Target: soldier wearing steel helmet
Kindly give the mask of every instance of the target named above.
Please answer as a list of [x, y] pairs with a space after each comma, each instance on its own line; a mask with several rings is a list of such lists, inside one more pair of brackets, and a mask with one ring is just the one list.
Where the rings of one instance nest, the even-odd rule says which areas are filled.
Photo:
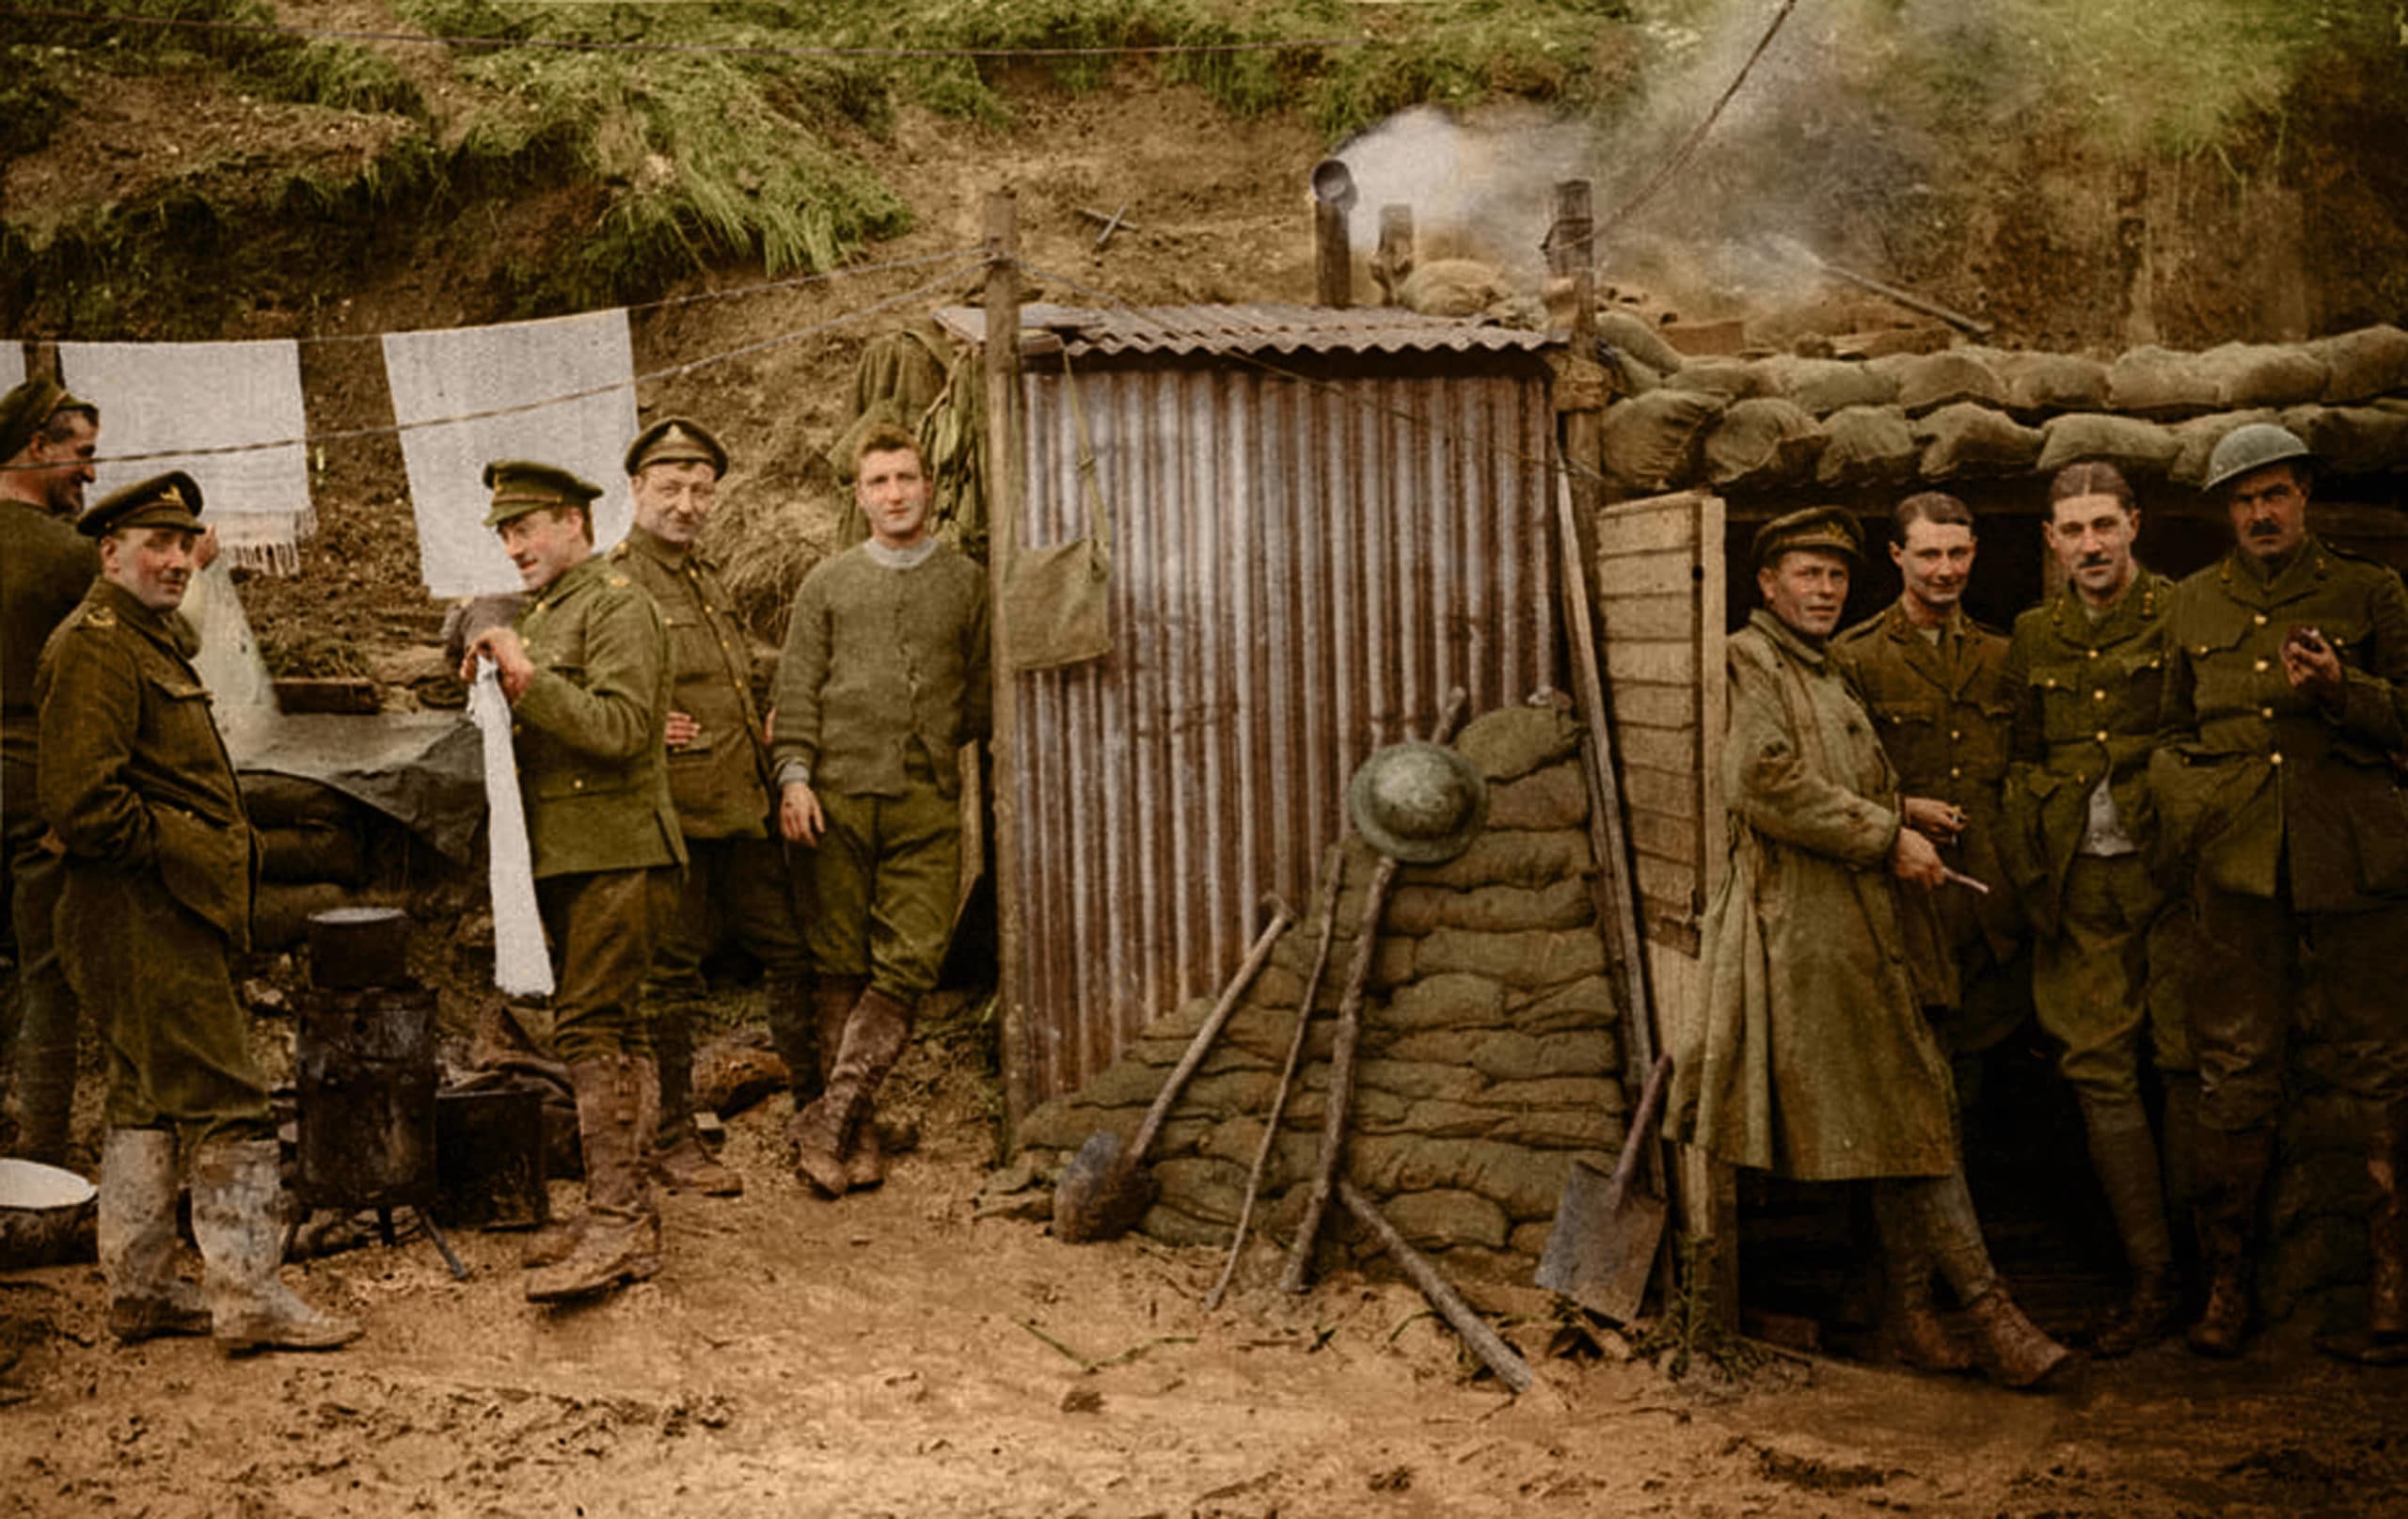
[[2238, 427], [2212, 451], [2206, 490], [2228, 514], [2236, 545], [2223, 559], [2181, 581], [2168, 609], [2164, 743], [2151, 760], [2150, 781], [2173, 872], [2194, 878], [2196, 946], [2188, 1007], [2201, 1081], [2198, 1216], [2209, 1298], [2188, 1339], [2201, 1354], [2234, 1355], [2245, 1338], [2260, 1195], [2274, 1154], [2285, 1041], [2298, 1010], [2314, 1000], [2345, 1058], [2335, 1061], [2337, 1081], [2377, 1115], [2364, 1139], [2376, 1196], [2368, 1220], [2373, 1274], [2368, 1332], [2333, 1347], [2376, 1359], [2408, 1356], [2408, 1254], [2400, 1172], [2408, 1137], [2408, 1040], [2398, 1021], [2396, 948], [2408, 932], [2408, 806], [2394, 758], [2408, 750], [2408, 590], [2392, 569], [2334, 550], [2307, 527], [2314, 465], [2305, 444], [2285, 428], [2262, 423]]
[[1948, 1063], [1925, 1015], [1954, 978], [1909, 951], [1904, 924], [1949, 877], [1936, 845], [1912, 824], [1919, 799], [1906, 798], [1868, 715], [1828, 654], [1861, 548], [1854, 518], [1827, 506], [1767, 522], [1752, 543], [1763, 605], [1727, 643], [1729, 715], [1721, 779], [1729, 860], [1703, 928], [1704, 1010], [1676, 1052], [1670, 1126], [1722, 1161], [1807, 1181], [1870, 1180], [1894, 1295], [1927, 1290], [1928, 1262], [1949, 1278], [1977, 1334], [1972, 1356], [1941, 1327], [1927, 1299], [1893, 1301], [1891, 1317], [1909, 1360], [1927, 1367], [1961, 1366], [1976, 1355], [1993, 1379], [2016, 1387], [2036, 1385], [2064, 1365], [2067, 1353], [2026, 1320], [1992, 1266], [1961, 1174]]
[[478, 659], [490, 657], [511, 713], [539, 908], [561, 975], [553, 1003], [553, 1045], [571, 1077], [586, 1178], [587, 1213], [527, 1251], [526, 1297], [541, 1303], [590, 1295], [653, 1275], [659, 1264], [660, 1217], [649, 1164], [661, 1096], [641, 991], [652, 955], [652, 910], [665, 875], [687, 860], [669, 789], [665, 742], [671, 688], [668, 636], [661, 613], [648, 593], [594, 552], [592, 505], [600, 488], [553, 466], [497, 460], [483, 474], [493, 501], [485, 523], [497, 531], [530, 596], [512, 625], [483, 630], [466, 648], [461, 678], [473, 679]]
[[[61, 963], [81, 1005], [91, 1012], [109, 1059], [98, 1237], [112, 1335], [124, 1342], [170, 1334], [211, 1334], [226, 1351], [333, 1348], [357, 1336], [357, 1323], [314, 1310], [277, 1279], [280, 1242], [278, 1147], [265, 1078], [250, 1048], [246, 1015], [231, 986], [231, 957], [247, 948], [258, 852], [232, 767], [211, 713], [209, 693], [190, 661], [198, 641], [179, 609], [197, 566], [202, 494], [189, 475], [171, 471], [111, 494], [78, 521], [78, 531], [97, 542], [101, 575], [44, 646], [34, 679], [39, 726], [38, 803], [65, 860], [57, 919]], [[206, 1267], [206, 1300], [173, 1274], [179, 1164], [191, 1178], [193, 1230]]]

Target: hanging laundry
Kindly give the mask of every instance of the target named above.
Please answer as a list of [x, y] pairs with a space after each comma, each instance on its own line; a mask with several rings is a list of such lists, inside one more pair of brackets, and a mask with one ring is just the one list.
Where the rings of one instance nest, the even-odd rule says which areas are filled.
[[23, 344], [18, 339], [0, 340], [0, 395], [23, 383], [25, 373]]
[[116, 489], [169, 470], [184, 470], [200, 484], [221, 549], [233, 564], [289, 575], [298, 569], [297, 543], [316, 531], [304, 437], [308, 430], [296, 343], [293, 339], [195, 343], [58, 343], [59, 376], [70, 390], [98, 405], [103, 422], [99, 460], [87, 498], [96, 500]]
[[384, 351], [420, 542], [422, 581], [436, 596], [461, 596], [518, 591], [521, 583], [493, 531], [482, 525], [491, 498], [482, 481], [483, 467], [494, 459], [527, 459], [565, 468], [605, 487], [594, 506], [595, 548], [605, 551], [624, 535], [633, 513], [621, 465], [623, 450], [638, 429], [631, 341], [624, 309], [545, 321], [385, 335]]

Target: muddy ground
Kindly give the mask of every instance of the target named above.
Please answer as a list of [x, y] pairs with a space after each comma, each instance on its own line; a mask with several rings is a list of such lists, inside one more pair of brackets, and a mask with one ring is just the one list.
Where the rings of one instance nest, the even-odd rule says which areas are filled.
[[515, 1233], [455, 1234], [471, 1277], [455, 1283], [423, 1238], [288, 1267], [299, 1290], [365, 1320], [365, 1337], [340, 1353], [224, 1359], [204, 1340], [112, 1346], [98, 1272], [87, 1263], [1, 1278], [0, 1516], [615, 1516], [889, 1515], [1936, 1514], [1978, 1516], [2370, 1514], [2408, 1510], [2408, 1376], [2327, 1363], [2287, 1338], [2231, 1365], [2204, 1364], [2173, 1346], [2085, 1372], [2065, 1392], [2029, 1396], [1842, 1360], [1774, 1353], [1735, 1382], [1710, 1364], [1675, 1382], [1607, 1330], [1595, 1353], [1546, 1357], [1557, 1326], [1535, 1290], [1465, 1283], [1538, 1363], [1553, 1395], [1514, 1400], [1472, 1369], [1409, 1287], [1349, 1274], [1294, 1299], [1277, 1291], [1273, 1249], [1259, 1245], [1219, 1312], [1201, 1307], [1221, 1253], [1130, 1241], [1070, 1247], [1027, 1217], [995, 1216], [986, 1087], [952, 1045], [918, 1049], [898, 1073], [897, 1110], [921, 1119], [926, 1139], [882, 1191], [827, 1204], [791, 1179], [779, 1155], [783, 1098], [733, 1117], [723, 1153], [748, 1180], [740, 1200], [668, 1199], [666, 1269], [654, 1280], [591, 1305], [545, 1311], [521, 1300]]

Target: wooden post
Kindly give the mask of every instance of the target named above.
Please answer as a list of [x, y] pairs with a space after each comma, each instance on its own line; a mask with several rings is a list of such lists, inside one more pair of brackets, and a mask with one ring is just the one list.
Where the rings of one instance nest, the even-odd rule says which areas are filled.
[[1020, 297], [1016, 198], [1009, 189], [990, 194], [984, 205], [985, 243], [989, 261], [984, 297], [985, 457], [990, 521], [990, 600], [992, 735], [990, 743], [998, 926], [998, 989], [1007, 1151], [1016, 1145], [1017, 1125], [1032, 1104], [1031, 1040], [1022, 967], [1025, 933], [1016, 869], [1019, 822], [1015, 793], [1017, 783], [1016, 677], [1008, 667], [1005, 578], [1020, 532], [1022, 451], [1020, 425]]
[[1415, 266], [1416, 253], [1413, 210], [1410, 205], [1397, 204], [1381, 208], [1378, 246], [1370, 264], [1371, 275], [1382, 291], [1384, 305], [1392, 306], [1402, 305], [1401, 288]]
[[1589, 181], [1575, 179], [1556, 185], [1556, 218], [1546, 249], [1551, 276], [1573, 281], [1569, 356], [1558, 403], [1563, 416], [1565, 458], [1569, 462], [1576, 520], [1580, 526], [1584, 557], [1593, 546], [1591, 526], [1600, 496], [1602, 411], [1605, 402], [1603, 374], [1596, 365], [1595, 303], [1592, 187]]
[[1348, 208], [1328, 202], [1315, 203], [1317, 304], [1340, 309], [1351, 306], [1351, 250], [1348, 234]]

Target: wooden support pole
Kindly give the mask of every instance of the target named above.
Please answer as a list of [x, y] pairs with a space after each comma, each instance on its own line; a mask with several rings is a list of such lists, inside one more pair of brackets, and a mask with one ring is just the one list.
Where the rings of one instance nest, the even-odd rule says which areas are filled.
[[1020, 413], [1020, 299], [1016, 197], [1007, 189], [990, 194], [983, 209], [988, 262], [984, 295], [985, 474], [990, 517], [989, 599], [992, 729], [990, 743], [999, 961], [999, 999], [1007, 1150], [1016, 1143], [1017, 1125], [1033, 1104], [1032, 1046], [1022, 970], [1025, 936], [1017, 870], [1018, 818], [1017, 682], [1003, 653], [1009, 648], [1004, 582], [1020, 531], [1022, 472]]
[[1473, 1352], [1513, 1392], [1522, 1395], [1539, 1384], [1529, 1365], [1486, 1323], [1426, 1257], [1412, 1247], [1369, 1198], [1351, 1182], [1341, 1179], [1336, 1183], [1339, 1198], [1350, 1212], [1375, 1237], [1408, 1277]]
[[1316, 302], [1324, 308], [1344, 309], [1352, 305], [1352, 257], [1348, 229], [1349, 208], [1345, 205], [1323, 200], [1315, 202]]

